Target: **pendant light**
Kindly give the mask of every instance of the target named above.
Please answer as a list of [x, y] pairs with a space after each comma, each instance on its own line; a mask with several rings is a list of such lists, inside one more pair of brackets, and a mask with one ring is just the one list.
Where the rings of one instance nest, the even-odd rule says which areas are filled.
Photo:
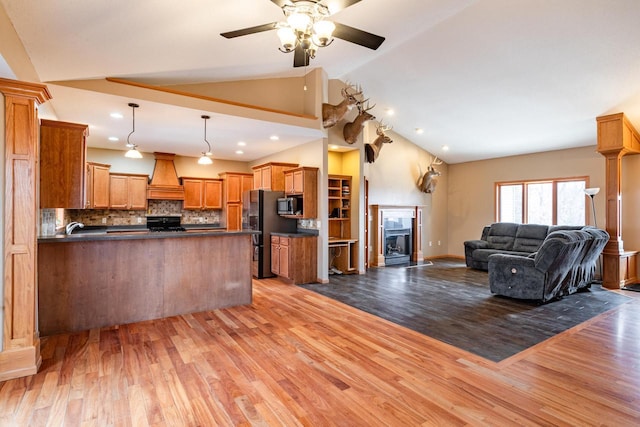
[[198, 161], [198, 164], [205, 165], [209, 165], [213, 163], [211, 156], [212, 156], [210, 143], [207, 140], [207, 135], [206, 126], [207, 120], [211, 117], [207, 115], [202, 115], [201, 117], [204, 121], [204, 140], [207, 145], [207, 150], [206, 152], [202, 152], [202, 154]]
[[135, 103], [129, 103], [128, 106], [132, 108], [132, 130], [127, 137], [127, 142], [126, 146], [130, 149], [125, 153], [125, 157], [138, 159], [142, 157], [141, 153], [137, 150], [137, 145], [130, 142], [129, 138], [135, 131], [135, 109], [139, 107], [139, 105]]

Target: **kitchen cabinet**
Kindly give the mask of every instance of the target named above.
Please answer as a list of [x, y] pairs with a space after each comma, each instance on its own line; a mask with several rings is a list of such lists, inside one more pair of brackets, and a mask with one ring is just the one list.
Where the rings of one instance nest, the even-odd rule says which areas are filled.
[[40, 208], [57, 208], [80, 209], [85, 208], [86, 140], [88, 133], [88, 125], [48, 120], [43, 119], [40, 123]]
[[223, 209], [222, 179], [207, 179], [183, 177], [182, 182], [184, 189], [184, 196], [183, 209], [190, 209], [201, 210], [210, 209]]
[[318, 175], [318, 168], [312, 167], [300, 167], [288, 170], [284, 173], [285, 181], [285, 195], [289, 197], [297, 197], [297, 203], [298, 213], [286, 217], [302, 219], [313, 219], [317, 217], [317, 197]]
[[298, 164], [286, 163], [270, 162], [270, 163], [259, 165], [253, 167], [253, 189], [260, 189], [274, 191], [285, 191], [284, 172], [298, 166]]
[[315, 282], [317, 279], [317, 236], [300, 234], [278, 235], [278, 233], [271, 233], [271, 267], [272, 273], [289, 282], [296, 284], [301, 284]]
[[230, 172], [225, 172], [218, 175], [224, 180], [224, 188], [223, 195], [226, 218], [226, 229], [230, 231], [242, 230], [242, 196], [244, 192], [252, 189], [253, 183], [253, 174]]
[[85, 208], [90, 209], [109, 209], [109, 203], [110, 165], [88, 162], [85, 181], [86, 187]]
[[119, 174], [110, 174], [109, 193], [109, 207], [113, 209], [136, 210], [147, 210], [147, 193], [148, 175], [132, 174]]

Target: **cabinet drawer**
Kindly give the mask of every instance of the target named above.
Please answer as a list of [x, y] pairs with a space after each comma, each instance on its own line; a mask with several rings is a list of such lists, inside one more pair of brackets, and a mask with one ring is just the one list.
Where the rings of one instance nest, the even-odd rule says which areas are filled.
[[290, 238], [286, 237], [280, 237], [280, 245], [285, 246], [289, 246], [289, 244]]
[[280, 237], [278, 236], [271, 236], [271, 241], [272, 243], [276, 243], [276, 244], [280, 242]]

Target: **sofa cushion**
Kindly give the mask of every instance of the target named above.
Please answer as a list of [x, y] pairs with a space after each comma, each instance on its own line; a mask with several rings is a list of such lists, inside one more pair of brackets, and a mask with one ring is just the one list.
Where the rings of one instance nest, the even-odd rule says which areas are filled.
[[547, 236], [549, 227], [547, 225], [533, 224], [523, 224], [518, 227], [516, 234], [516, 237], [514, 242], [513, 251], [516, 251], [529, 253], [537, 251], [540, 246], [546, 237]]
[[495, 223], [492, 224], [487, 237], [490, 247], [494, 249], [512, 251], [514, 243], [519, 224], [513, 223]]

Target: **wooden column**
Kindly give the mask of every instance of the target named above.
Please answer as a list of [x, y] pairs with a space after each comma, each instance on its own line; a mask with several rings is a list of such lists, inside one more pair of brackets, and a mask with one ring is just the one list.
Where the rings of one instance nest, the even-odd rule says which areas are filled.
[[36, 319], [37, 311], [36, 297], [37, 279], [36, 272], [38, 195], [37, 194], [38, 121], [36, 103], [40, 104], [52, 98], [47, 88], [43, 85], [0, 78], [0, 92], [4, 95], [5, 105], [5, 147], [4, 230], [4, 289], [3, 346], [0, 355], [0, 381], [35, 374], [41, 362], [39, 336]]
[[606, 182], [606, 231], [610, 234], [610, 239], [603, 251], [603, 287], [615, 289], [637, 280], [636, 267], [636, 251], [624, 251], [622, 235], [622, 196], [621, 191], [622, 167], [622, 157], [628, 154], [635, 154], [640, 153], [640, 136], [627, 119], [623, 113], [597, 117], [598, 133], [598, 152], [605, 156]]
[[423, 206], [416, 206], [415, 209], [414, 220], [412, 249], [412, 253], [411, 260], [419, 264], [423, 264], [424, 258], [422, 244], [423, 218]]

